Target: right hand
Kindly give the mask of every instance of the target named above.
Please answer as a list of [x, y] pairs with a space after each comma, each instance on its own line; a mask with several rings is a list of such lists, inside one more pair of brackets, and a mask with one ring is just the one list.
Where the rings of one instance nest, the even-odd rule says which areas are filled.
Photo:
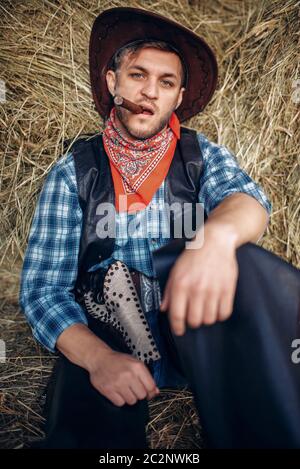
[[150, 372], [144, 363], [129, 354], [118, 352], [113, 350], [109, 350], [98, 359], [94, 360], [94, 364], [90, 367], [89, 371], [91, 384], [103, 395], [114, 404], [119, 407], [125, 404], [134, 405], [138, 399], [151, 399], [159, 394], [159, 390]]

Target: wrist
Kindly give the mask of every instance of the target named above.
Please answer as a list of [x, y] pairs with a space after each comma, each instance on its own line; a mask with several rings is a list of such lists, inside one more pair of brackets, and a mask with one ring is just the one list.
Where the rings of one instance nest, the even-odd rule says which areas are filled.
[[84, 324], [78, 323], [72, 325], [65, 329], [59, 337], [58, 337], [56, 345], [58, 350], [62, 353], [73, 363], [89, 371], [91, 367], [95, 366], [95, 362], [112, 350], [108, 345], [89, 329], [89, 327]]
[[207, 240], [209, 243], [211, 241], [220, 245], [223, 245], [229, 248], [236, 249], [238, 244], [238, 234], [233, 226], [229, 224], [221, 223], [216, 223], [213, 221], [207, 224], [204, 229], [204, 242]]
[[90, 373], [91, 373], [97, 369], [101, 363], [105, 362], [108, 354], [112, 353], [114, 351], [105, 342], [101, 340], [95, 335], [90, 342], [87, 350], [83, 359], [84, 364], [84, 368]]
[[229, 224], [216, 222], [215, 220], [208, 220], [201, 229], [197, 233], [194, 239], [197, 244], [198, 248], [205, 247], [216, 247], [216, 246], [228, 249], [234, 251], [238, 246], [238, 234], [233, 226]]

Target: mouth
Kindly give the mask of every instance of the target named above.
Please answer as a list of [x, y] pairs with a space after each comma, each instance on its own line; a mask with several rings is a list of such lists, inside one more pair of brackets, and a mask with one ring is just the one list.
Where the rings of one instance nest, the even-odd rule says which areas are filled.
[[141, 105], [143, 109], [142, 115], [146, 115], [151, 116], [155, 114], [154, 110], [151, 106], [147, 105]]

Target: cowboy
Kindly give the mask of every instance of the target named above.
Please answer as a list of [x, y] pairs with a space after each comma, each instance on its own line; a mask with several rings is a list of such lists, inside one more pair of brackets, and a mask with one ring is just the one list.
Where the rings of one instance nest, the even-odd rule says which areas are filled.
[[[22, 272], [20, 302], [36, 339], [48, 350], [59, 354], [55, 371], [55, 379], [47, 397], [48, 414], [44, 448], [148, 448], [145, 429], [148, 419], [148, 402], [165, 386], [194, 386], [186, 377], [174, 344], [174, 337], [184, 339], [188, 329], [197, 332], [228, 320], [232, 312], [238, 275], [237, 248], [248, 242], [258, 242], [267, 227], [271, 205], [262, 189], [239, 165], [235, 157], [226, 147], [212, 142], [202, 133], [180, 126], [182, 122], [203, 110], [213, 95], [217, 81], [217, 64], [213, 52], [203, 39], [181, 25], [152, 12], [133, 8], [112, 8], [101, 13], [94, 22], [90, 42], [90, 71], [92, 90], [96, 108], [105, 122], [104, 131], [90, 138], [80, 138], [51, 170], [44, 184], [34, 216]], [[164, 218], [154, 217], [167, 203], [190, 203], [195, 221], [194, 207], [199, 203], [203, 206], [205, 223], [198, 228], [191, 241], [205, 240], [192, 249], [185, 249], [174, 266], [162, 299], [152, 260], [152, 253], [173, 239], [176, 217], [171, 218], [171, 233], [164, 238]], [[142, 237], [130, 236], [128, 225], [144, 226], [148, 226]], [[225, 446], [238, 446], [238, 431], [231, 427]], [[113, 226], [114, 236], [105, 236], [103, 219]], [[100, 211], [104, 203], [115, 209], [108, 218]], [[189, 367], [196, 366], [198, 349], [193, 349], [194, 360], [189, 358]], [[221, 446], [223, 436], [218, 435], [211, 443]], [[150, 229], [157, 228], [157, 236]], [[216, 409], [222, 404], [215, 401]]]

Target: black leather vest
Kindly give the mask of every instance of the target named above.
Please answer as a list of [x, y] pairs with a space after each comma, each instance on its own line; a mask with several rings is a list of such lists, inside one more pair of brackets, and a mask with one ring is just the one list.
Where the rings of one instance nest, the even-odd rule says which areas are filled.
[[[100, 238], [97, 232], [98, 223], [103, 216], [109, 219], [111, 226], [115, 226], [115, 214], [107, 215], [109, 213], [99, 214], [99, 204], [110, 203], [114, 208], [115, 196], [113, 182], [108, 157], [105, 152], [102, 140], [102, 135], [98, 134], [87, 139], [82, 138], [73, 143], [72, 150], [75, 166], [79, 201], [83, 214], [83, 221], [78, 262], [78, 283], [81, 277], [94, 265], [109, 257], [113, 253], [115, 241], [113, 237]], [[196, 131], [181, 127], [181, 137], [178, 141], [174, 155], [165, 182], [165, 202], [171, 205], [177, 201], [177, 206], [183, 207], [183, 203], [191, 203], [192, 211], [193, 229], [197, 228], [194, 207], [200, 188], [200, 178], [203, 168], [203, 160], [197, 137]], [[170, 239], [174, 239], [174, 219], [182, 213], [170, 211]]]

